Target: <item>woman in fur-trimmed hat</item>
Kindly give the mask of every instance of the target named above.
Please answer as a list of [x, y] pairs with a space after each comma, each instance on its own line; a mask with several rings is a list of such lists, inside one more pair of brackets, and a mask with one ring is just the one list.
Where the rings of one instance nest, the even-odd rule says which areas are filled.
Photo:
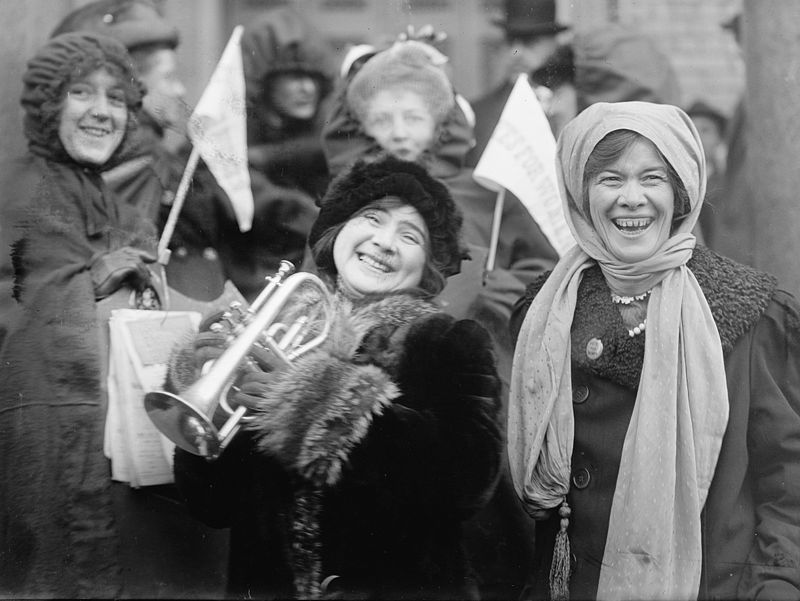
[[[491, 243], [496, 194], [478, 184], [464, 161], [473, 139], [472, 126], [447, 74], [447, 58], [425, 37], [401, 40], [375, 54], [347, 79], [324, 131], [323, 143], [331, 170], [336, 173], [358, 158], [374, 159], [388, 154], [423, 165], [447, 186], [456, 204], [464, 215], [464, 237], [473, 260], [464, 263], [464, 273], [450, 280], [440, 298], [447, 312], [457, 317], [475, 318], [491, 332], [497, 353], [498, 369], [501, 379], [507, 383], [511, 368], [512, 343], [506, 333], [512, 305], [523, 292], [526, 285], [556, 263], [557, 254], [520, 200], [510, 193], [506, 195], [500, 221], [494, 269], [487, 274], [483, 271]], [[471, 551], [479, 558], [476, 562], [487, 595], [505, 598], [518, 597], [521, 591], [515, 588], [518, 576], [528, 563], [532, 532], [524, 533], [525, 517], [505, 479], [499, 488], [498, 496], [471, 532]]]
[[[249, 407], [255, 418], [213, 462], [180, 449], [175, 455], [175, 476], [192, 510], [208, 524], [231, 528], [230, 593], [264, 598], [463, 599], [477, 598], [462, 543], [462, 523], [482, 506], [492, 494], [500, 468], [499, 385], [489, 334], [476, 322], [445, 316], [433, 300], [447, 277], [459, 271], [463, 251], [460, 239], [461, 217], [446, 188], [418, 165], [390, 157], [376, 162], [360, 162], [331, 184], [309, 238], [315, 262], [333, 292], [329, 300], [300, 296], [288, 312], [310, 316], [322, 302], [332, 306], [331, 332], [324, 344], [281, 369], [249, 372], [239, 383], [234, 401]], [[199, 367], [216, 354], [226, 334], [205, 331], [175, 354], [168, 380], [171, 387], [181, 391], [197, 379]]]

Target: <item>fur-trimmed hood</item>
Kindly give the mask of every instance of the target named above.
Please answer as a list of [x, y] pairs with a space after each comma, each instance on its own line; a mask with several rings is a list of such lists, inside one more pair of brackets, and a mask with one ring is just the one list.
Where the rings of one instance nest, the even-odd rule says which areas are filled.
[[[645, 336], [630, 337], [617, 309], [611, 301], [610, 290], [599, 267], [594, 265], [586, 271], [579, 287], [577, 305], [572, 327], [572, 359], [581, 369], [632, 389], [638, 386], [644, 354]], [[741, 336], [754, 325], [764, 312], [777, 287], [777, 282], [774, 277], [721, 256], [699, 245], [687, 264], [697, 279], [708, 303], [720, 335], [723, 353], [727, 355]], [[586, 354], [587, 343], [593, 339], [601, 339], [604, 350], [600, 357], [590, 361]], [[548, 277], [549, 272], [531, 284], [526, 293], [527, 300], [534, 298]]]

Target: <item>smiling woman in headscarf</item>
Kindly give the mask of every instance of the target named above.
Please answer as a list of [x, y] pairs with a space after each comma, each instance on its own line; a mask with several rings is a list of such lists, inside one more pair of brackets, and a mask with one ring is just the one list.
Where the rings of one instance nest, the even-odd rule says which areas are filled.
[[509, 460], [517, 494], [537, 523], [537, 585], [543, 597], [549, 581], [551, 597], [590, 599], [798, 598], [800, 587], [800, 309], [794, 297], [779, 289], [773, 277], [733, 262], [698, 245], [692, 233], [705, 194], [705, 166], [701, 142], [688, 116], [677, 107], [639, 102], [595, 103], [566, 126], [558, 142], [557, 165], [566, 218], [578, 243], [547, 276], [530, 286], [516, 308], [511, 330], [517, 334], [508, 423]]

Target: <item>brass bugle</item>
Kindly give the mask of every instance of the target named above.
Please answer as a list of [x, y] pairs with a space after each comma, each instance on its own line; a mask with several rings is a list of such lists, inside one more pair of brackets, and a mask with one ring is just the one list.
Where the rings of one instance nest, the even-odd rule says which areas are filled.
[[[303, 287], [317, 289], [322, 299], [328, 299], [329, 295], [324, 283], [315, 275], [308, 273], [294, 273], [294, 266], [288, 261], [282, 261], [279, 271], [268, 279], [267, 285], [244, 313], [237, 307], [235, 311], [241, 315], [241, 322], [234, 326], [229, 344], [218, 358], [212, 362], [200, 378], [180, 395], [164, 391], [156, 391], [145, 394], [144, 404], [149, 417], [160, 432], [182, 449], [209, 459], [217, 458], [240, 428], [242, 419], [247, 419], [247, 408], [242, 406], [232, 409], [227, 402], [228, 392], [256, 344], [264, 346], [277, 365], [285, 365], [321, 344], [327, 337], [331, 320], [326, 316], [318, 333], [309, 328], [308, 317], [302, 316], [289, 325], [275, 321], [296, 292]], [[229, 416], [221, 427], [217, 427], [212, 421], [220, 406]], [[319, 310], [326, 311], [329, 303], [318, 303]]]

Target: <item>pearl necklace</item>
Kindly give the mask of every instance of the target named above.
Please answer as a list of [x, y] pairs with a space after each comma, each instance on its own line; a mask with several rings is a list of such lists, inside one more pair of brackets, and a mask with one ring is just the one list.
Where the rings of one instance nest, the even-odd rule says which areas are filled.
[[633, 337], [640, 334], [644, 332], [646, 327], [647, 319], [645, 318], [644, 320], [632, 329], [628, 329], [628, 333], [630, 337]]
[[639, 295], [630, 296], [626, 296], [618, 295], [614, 293], [611, 294], [612, 303], [628, 305], [635, 301], [641, 301], [647, 298], [651, 294], [652, 288]]
[[[613, 303], [623, 305], [632, 308], [631, 304], [635, 302], [640, 302], [646, 300], [653, 290], [651, 289], [639, 295], [627, 296], [618, 295], [614, 293], [611, 294], [611, 299]], [[645, 319], [632, 328], [627, 330], [630, 337], [634, 337], [644, 332], [646, 328], [647, 319]]]

